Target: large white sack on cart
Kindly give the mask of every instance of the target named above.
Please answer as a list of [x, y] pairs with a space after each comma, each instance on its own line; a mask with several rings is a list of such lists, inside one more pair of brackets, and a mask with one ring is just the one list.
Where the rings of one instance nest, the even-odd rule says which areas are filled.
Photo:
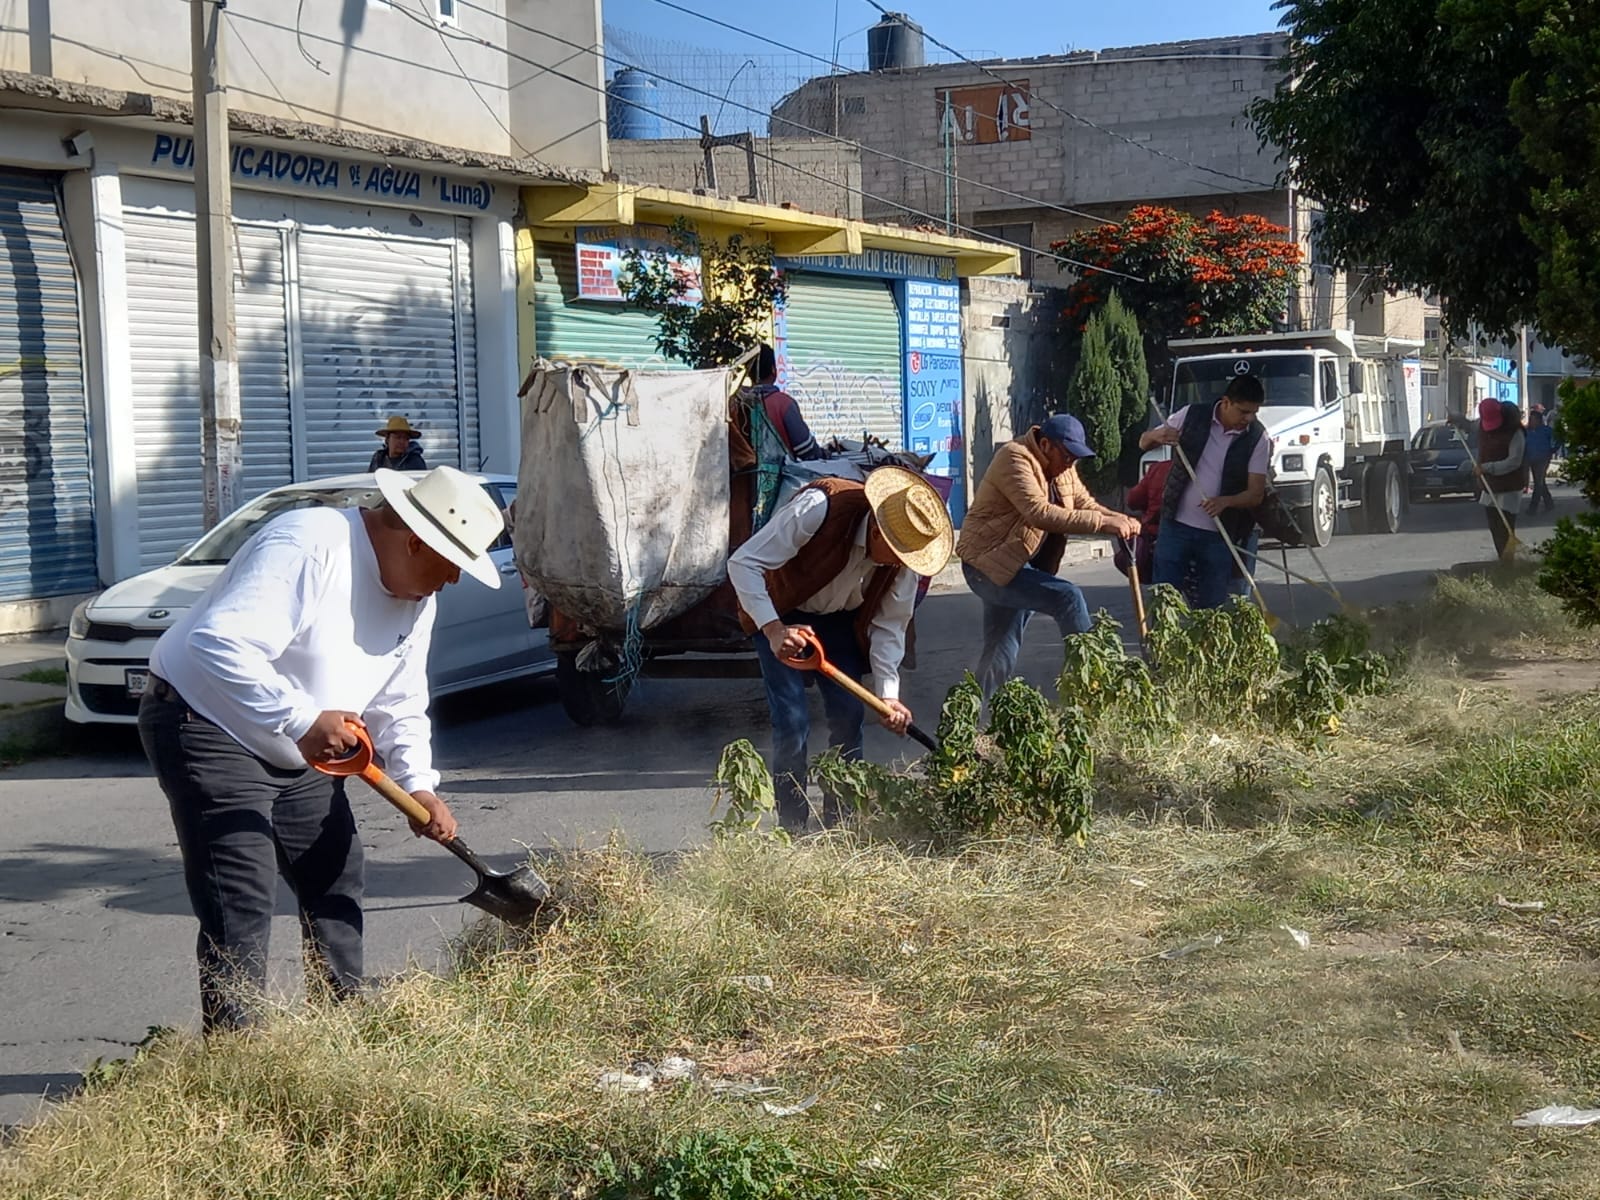
[[644, 631], [693, 607], [722, 584], [728, 555], [730, 473], [727, 424], [727, 371], [628, 371], [587, 364], [556, 364], [541, 360], [531, 373], [524, 393], [517, 521], [513, 536], [517, 564], [528, 582], [566, 615], [597, 631], [625, 631], [632, 616]]

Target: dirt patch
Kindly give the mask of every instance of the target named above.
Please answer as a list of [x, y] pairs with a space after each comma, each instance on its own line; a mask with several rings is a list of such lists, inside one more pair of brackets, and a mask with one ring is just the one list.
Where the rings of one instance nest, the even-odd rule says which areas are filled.
[[1481, 682], [1506, 689], [1518, 695], [1532, 700], [1583, 693], [1600, 688], [1600, 660], [1553, 659], [1526, 661], [1500, 662], [1469, 671], [1469, 677]]

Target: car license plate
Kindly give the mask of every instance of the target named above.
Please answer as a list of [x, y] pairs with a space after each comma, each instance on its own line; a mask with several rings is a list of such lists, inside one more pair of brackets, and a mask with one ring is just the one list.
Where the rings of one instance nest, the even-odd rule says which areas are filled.
[[125, 673], [125, 682], [128, 695], [135, 698], [142, 697], [148, 688], [149, 674], [148, 670], [128, 669]]
[[1437, 474], [1430, 474], [1425, 477], [1426, 486], [1442, 486], [1442, 477]]

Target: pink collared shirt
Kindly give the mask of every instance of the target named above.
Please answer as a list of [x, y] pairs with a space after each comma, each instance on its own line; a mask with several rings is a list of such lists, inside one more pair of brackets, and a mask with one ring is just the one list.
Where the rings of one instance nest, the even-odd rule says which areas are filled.
[[[1225, 429], [1217, 415], [1218, 402], [1213, 407], [1208, 439], [1199, 460], [1193, 463], [1195, 479], [1184, 491], [1179, 503], [1176, 516], [1178, 521], [1193, 528], [1214, 531], [1217, 525], [1201, 506], [1202, 497], [1215, 498], [1219, 495], [1224, 461], [1234, 439], [1243, 434], [1249, 426], [1236, 430]], [[1271, 448], [1269, 437], [1263, 435], [1252, 453], [1247, 473], [1265, 475], [1269, 473]], [[1181, 433], [1190, 407], [1186, 406], [1172, 413], [1165, 424]], [[1182, 465], [1179, 461], [1174, 470], [1183, 471]]]

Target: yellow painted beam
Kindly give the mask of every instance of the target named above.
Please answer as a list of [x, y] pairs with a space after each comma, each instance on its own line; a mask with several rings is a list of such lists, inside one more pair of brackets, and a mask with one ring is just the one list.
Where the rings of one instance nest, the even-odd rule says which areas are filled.
[[806, 255], [859, 255], [863, 250], [862, 234], [859, 227], [848, 226], [836, 229], [818, 229], [813, 231], [772, 233], [770, 241], [778, 256], [791, 257]]
[[635, 196], [637, 190], [614, 182], [589, 186], [525, 187], [522, 193], [523, 205], [528, 223], [534, 225], [633, 225], [635, 221]]
[[519, 371], [527, 371], [538, 356], [535, 304], [536, 245], [533, 231], [524, 225], [515, 230], [516, 305], [517, 327], [517, 358]]

